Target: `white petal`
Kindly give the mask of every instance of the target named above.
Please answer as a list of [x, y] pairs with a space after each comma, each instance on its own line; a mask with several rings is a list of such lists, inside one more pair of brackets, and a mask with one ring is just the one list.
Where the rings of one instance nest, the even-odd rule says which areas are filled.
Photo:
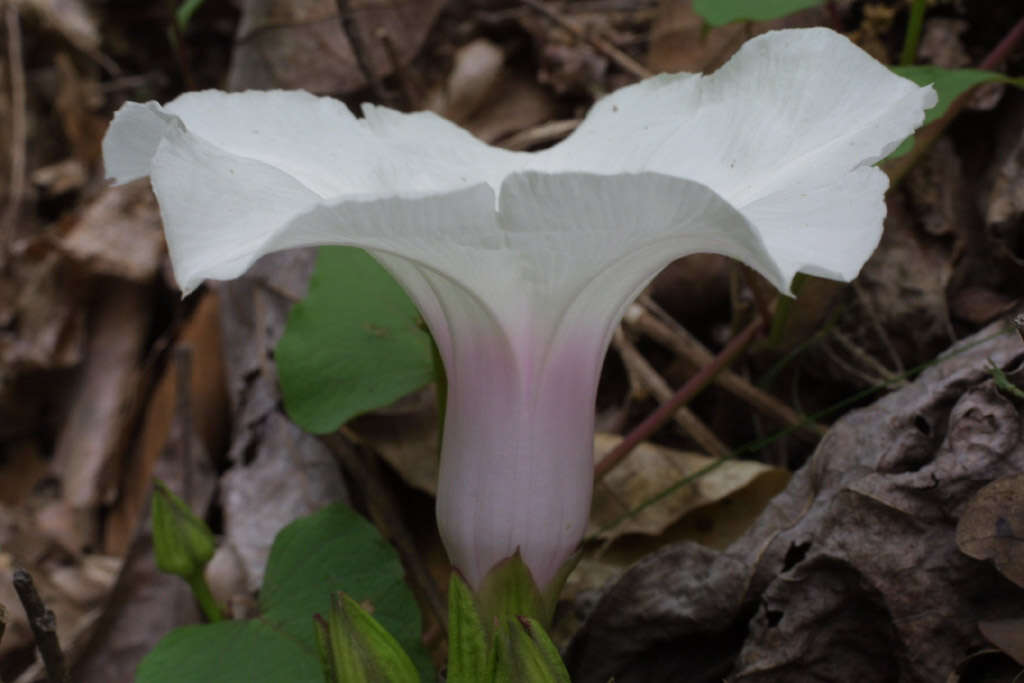
[[509, 151], [486, 144], [461, 127], [431, 112], [404, 113], [372, 104], [362, 104], [365, 125], [376, 135], [400, 152], [427, 166], [455, 168], [459, 170], [464, 178], [488, 182], [496, 191], [506, 175], [527, 165], [532, 157], [529, 153]]
[[176, 118], [168, 114], [155, 102], [142, 103], [128, 102], [116, 112], [103, 141], [103, 153], [106, 176], [118, 183], [124, 183], [149, 175], [153, 156], [169, 126], [177, 124]]
[[532, 167], [546, 170], [567, 169], [609, 173], [648, 170], [688, 178], [706, 185], [749, 218], [773, 253], [780, 268], [788, 275], [798, 270], [850, 280], [879, 241], [884, 210], [880, 197], [888, 182], [880, 170], [866, 168], [887, 154], [923, 121], [924, 111], [937, 101], [934, 91], [897, 76], [839, 34], [821, 28], [770, 32], [748, 41], [726, 65], [709, 77], [687, 74], [659, 76], [620, 90], [600, 101], [572, 137], [538, 157]]
[[148, 174], [148, 164], [168, 126], [175, 122], [194, 135], [229, 154], [261, 162], [281, 170], [323, 198], [417, 192], [442, 192], [488, 181], [496, 188], [507, 170], [525, 164], [525, 155], [489, 147], [453, 124], [428, 113], [405, 114], [367, 104], [367, 120], [356, 119], [341, 101], [300, 91], [249, 91], [232, 93], [210, 90], [184, 94], [163, 107], [152, 101], [143, 105], [129, 103], [116, 113], [103, 144], [109, 175], [121, 182]]
[[[493, 247], [501, 242], [495, 221], [493, 192], [486, 183], [436, 196], [389, 197], [382, 199], [361, 198], [329, 202], [280, 169], [260, 161], [233, 155], [175, 126], [166, 135], [153, 160], [152, 183], [160, 205], [175, 273], [183, 290], [192, 291], [204, 278], [225, 279], [241, 275], [259, 256], [279, 249], [320, 244], [352, 245], [398, 255], [440, 271], [484, 280], [480, 287], [487, 289], [488, 273], [499, 280], [512, 267], [497, 257]], [[479, 255], [465, 256], [465, 250], [481, 250]]]

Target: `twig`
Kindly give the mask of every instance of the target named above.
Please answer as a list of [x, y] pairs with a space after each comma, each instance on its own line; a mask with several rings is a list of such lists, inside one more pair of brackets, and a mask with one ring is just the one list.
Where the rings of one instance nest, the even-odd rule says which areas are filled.
[[564, 138], [579, 126], [583, 119], [566, 119], [546, 122], [517, 132], [498, 142], [498, 146], [512, 150], [526, 150], [539, 145], [555, 142]]
[[399, 53], [393, 37], [387, 29], [382, 27], [376, 30], [376, 36], [380, 41], [391, 64], [392, 71], [396, 75], [403, 99], [404, 109], [415, 109], [422, 98], [420, 94], [421, 90], [417, 85], [410, 70], [404, 65], [399, 57]]
[[423, 564], [411, 535], [397, 511], [398, 502], [394, 494], [382, 481], [382, 475], [376, 458], [357, 445], [352, 443], [341, 432], [320, 436], [321, 440], [332, 452], [366, 497], [370, 515], [376, 526], [389, 536], [394, 544], [404, 565], [410, 572], [414, 581], [422, 589], [427, 605], [447, 634], [448, 616], [445, 598], [433, 577]]
[[195, 90], [195, 85], [191, 71], [184, 41], [184, 36], [178, 21], [175, 0], [167, 0], [166, 5], [169, 10], [171, 27], [169, 36], [172, 47], [181, 72], [184, 85], [186, 90]]
[[27, 615], [41, 657], [45, 665], [48, 677], [51, 683], [66, 683], [70, 681], [57, 635], [56, 619], [54, 613], [45, 606], [36, 589], [30, 574], [21, 568], [14, 571], [13, 584]]
[[599, 36], [587, 34], [574, 23], [538, 0], [521, 0], [524, 4], [547, 17], [568, 31], [577, 38], [588, 43], [601, 52], [627, 72], [641, 79], [651, 76], [652, 72], [607, 40]]
[[[907, 384], [907, 379], [901, 377], [898, 371], [894, 373], [844, 333], [837, 329], [833, 329], [831, 335], [839, 344], [844, 349], [855, 359], [877, 375], [871, 379], [871, 384], [882, 384], [892, 387], [903, 386]], [[871, 376], [863, 373], [866, 378]]]
[[388, 104], [392, 103], [392, 97], [385, 90], [382, 83], [369, 58], [369, 47], [356, 20], [349, 0], [336, 0], [341, 28], [348, 40], [358, 67], [378, 102]]
[[174, 348], [175, 382], [175, 418], [178, 435], [176, 447], [179, 462], [182, 469], [182, 498], [191, 508], [193, 489], [192, 472], [193, 468], [192, 447], [193, 426], [191, 400], [192, 348], [188, 345], [179, 345]]
[[851, 285], [855, 295], [862, 308], [865, 312], [869, 322], [882, 343], [885, 347], [890, 358], [894, 363], [897, 373], [903, 374], [905, 368], [898, 353], [875, 310], [871, 304], [867, 294], [857, 280], [854, 280]]
[[[955, 100], [944, 115], [916, 132], [913, 148], [908, 153], [888, 163], [884, 164], [883, 168], [890, 177], [890, 185], [894, 186], [901, 181], [920, 158], [924, 156], [938, 138], [942, 135], [946, 128], [964, 108], [969, 100], [970, 89]], [[1022, 16], [979, 65], [979, 69], [992, 69], [1001, 64], [1024, 39], [1024, 16]]]
[[0, 226], [0, 268], [4, 265], [10, 240], [14, 238], [14, 232], [22, 201], [25, 185], [27, 122], [26, 88], [20, 25], [17, 3], [5, 2], [5, 21], [7, 37], [7, 48], [10, 73], [10, 173], [7, 197], [7, 203]]
[[[672, 388], [629, 340], [620, 327], [616, 331], [613, 338], [613, 343], [627, 367], [636, 375], [640, 382], [652, 392], [659, 402], [666, 402], [672, 398]], [[675, 422], [699, 445], [710, 455], [718, 458], [728, 456], [731, 451], [693, 412], [683, 405], [672, 416]]]
[[745, 265], [739, 264], [744, 280], [751, 292], [756, 306], [759, 313], [764, 320], [768, 321], [772, 321], [772, 307], [771, 303], [764, 293], [753, 270]]
[[[655, 303], [642, 296], [641, 301], [628, 309], [624, 319], [629, 326], [669, 349], [696, 367], [702, 367], [714, 362], [714, 354], [684, 328], [666, 315], [666, 320], [662, 321], [656, 314], [663, 313]], [[755, 386], [743, 377], [728, 369], [724, 369], [713, 378], [716, 384], [751, 406], [760, 413], [783, 424], [796, 429], [795, 435], [811, 443], [815, 443], [827, 432], [827, 427], [817, 422], [809, 421], [800, 413], [770, 394]], [[649, 306], [654, 314], [648, 311]]]
[[753, 340], [765, 325], [764, 318], [758, 317], [742, 331], [734, 337], [729, 342], [715, 358], [713, 362], [705, 366], [688, 380], [675, 394], [625, 436], [622, 441], [599, 462], [595, 469], [595, 478], [600, 479], [626, 457], [637, 444], [646, 439], [671, 418], [678, 408], [693, 399], [718, 373], [735, 359]]

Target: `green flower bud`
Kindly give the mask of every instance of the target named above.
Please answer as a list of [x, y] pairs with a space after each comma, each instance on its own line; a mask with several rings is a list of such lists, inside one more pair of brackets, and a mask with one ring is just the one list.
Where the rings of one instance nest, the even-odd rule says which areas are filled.
[[201, 575], [216, 549], [214, 536], [206, 524], [191, 512], [187, 504], [173, 493], [161, 481], [156, 481], [151, 508], [154, 548], [158, 568], [164, 572], [180, 576], [190, 582]]

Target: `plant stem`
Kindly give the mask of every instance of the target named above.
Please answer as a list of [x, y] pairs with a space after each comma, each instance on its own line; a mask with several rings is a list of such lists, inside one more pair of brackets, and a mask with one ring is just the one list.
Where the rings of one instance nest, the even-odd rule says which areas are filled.
[[911, 65], [915, 62], [918, 46], [920, 42], [921, 35], [926, 6], [926, 0], [913, 0], [899, 63], [903, 66]]
[[595, 479], [600, 479], [624, 459], [634, 447], [647, 438], [672, 417], [679, 407], [689, 402], [723, 369], [727, 366], [747, 347], [766, 324], [764, 319], [759, 316], [729, 342], [715, 358], [715, 359], [690, 378], [675, 394], [625, 436], [622, 441], [599, 462], [595, 469]]
[[35, 639], [36, 645], [46, 670], [49, 683], [69, 683], [70, 679], [58, 638], [56, 620], [53, 611], [47, 608], [40, 596], [29, 573], [22, 569], [16, 569], [13, 576], [13, 584], [23, 606]]
[[211, 591], [202, 573], [201, 571], [187, 581], [203, 613], [212, 624], [224, 620], [224, 616]]

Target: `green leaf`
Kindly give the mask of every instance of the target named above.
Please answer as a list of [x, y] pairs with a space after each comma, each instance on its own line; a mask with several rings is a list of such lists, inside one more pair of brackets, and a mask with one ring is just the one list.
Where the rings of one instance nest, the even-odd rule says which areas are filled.
[[434, 380], [434, 369], [430, 337], [422, 325], [417, 309], [402, 289], [380, 265], [364, 251], [347, 247], [324, 247], [319, 250], [307, 297], [292, 308], [285, 332], [276, 349], [275, 355], [285, 406], [291, 418], [304, 429], [316, 433], [329, 433], [358, 414], [387, 405]]
[[[898, 66], [890, 67], [893, 72], [922, 86], [932, 84], [938, 96], [937, 105], [926, 112], [923, 125], [927, 125], [944, 115], [956, 98], [975, 86], [990, 82], [1002, 82], [1024, 89], [1024, 77], [1015, 78], [996, 72], [974, 69], [947, 69], [935, 66], [925, 65], [923, 66]], [[889, 155], [888, 159], [894, 159], [912, 150], [914, 137], [910, 136], [893, 152]]]
[[333, 592], [343, 590], [360, 604], [372, 605], [374, 616], [408, 653], [424, 681], [435, 680], [430, 660], [421, 643], [421, 618], [415, 601], [403, 578], [403, 570], [394, 550], [383, 540], [375, 528], [343, 504], [335, 504], [311, 516], [295, 521], [279, 533], [272, 547], [259, 600], [260, 616], [247, 621], [229, 621], [176, 629], [157, 644], [141, 663], [135, 679], [137, 683], [297, 683], [323, 683], [323, 671], [320, 663], [313, 620], [314, 614], [328, 615]]
[[717, 27], [739, 20], [762, 21], [774, 19], [785, 16], [806, 8], [824, 4], [824, 0], [693, 0], [693, 8], [704, 20], [707, 24]]

